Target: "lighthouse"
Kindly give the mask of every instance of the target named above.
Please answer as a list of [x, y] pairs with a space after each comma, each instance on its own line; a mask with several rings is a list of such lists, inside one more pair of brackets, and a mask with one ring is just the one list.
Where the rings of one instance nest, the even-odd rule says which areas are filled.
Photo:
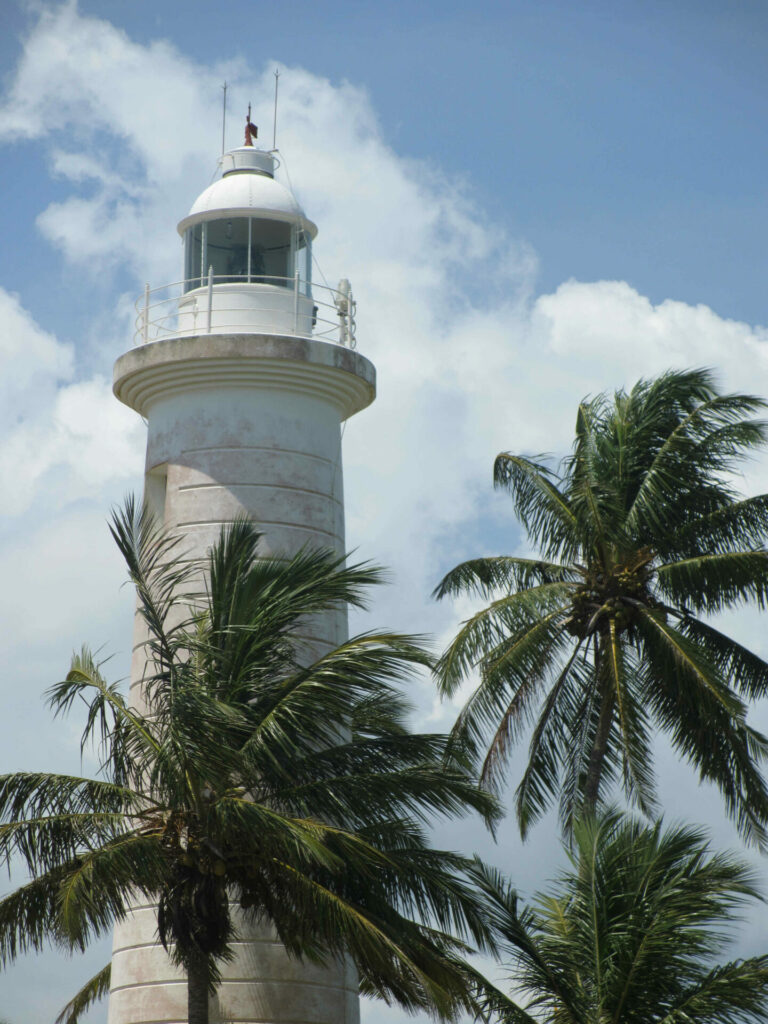
[[[222, 156], [220, 177], [200, 195], [179, 225], [184, 251], [183, 278], [177, 285], [145, 290], [137, 305], [136, 345], [117, 360], [114, 370], [114, 395], [146, 419], [148, 429], [144, 497], [154, 514], [180, 541], [190, 557], [203, 557], [226, 523], [245, 513], [259, 526], [265, 555], [290, 555], [307, 545], [345, 551], [341, 454], [341, 423], [374, 401], [375, 369], [355, 348], [355, 303], [347, 280], [332, 289], [312, 282], [312, 247], [317, 231], [290, 191], [277, 180], [278, 155], [254, 148], [247, 129], [246, 144]], [[211, 1007], [211, 1020], [244, 1024], [353, 1024], [359, 1020], [357, 978], [352, 965], [340, 962], [324, 968], [290, 959], [270, 929], [241, 922], [233, 960], [222, 965], [222, 982]], [[186, 978], [171, 962], [157, 938], [155, 906], [137, 902], [130, 916], [115, 928], [108, 1024], [178, 1024], [187, 1020]], [[346, 614], [338, 611], [308, 625], [305, 641], [318, 656], [347, 638]], [[131, 700], [141, 706], [145, 670], [141, 626], [137, 619], [131, 680]]]

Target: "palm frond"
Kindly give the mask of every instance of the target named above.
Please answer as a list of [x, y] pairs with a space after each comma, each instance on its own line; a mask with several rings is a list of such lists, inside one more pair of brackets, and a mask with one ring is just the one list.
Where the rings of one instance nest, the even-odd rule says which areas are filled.
[[109, 994], [111, 981], [111, 963], [107, 963], [99, 972], [86, 982], [70, 1001], [65, 1005], [57, 1017], [54, 1024], [79, 1024], [81, 1017], [98, 1001]]
[[447, 574], [433, 592], [433, 597], [440, 599], [446, 596], [470, 593], [489, 599], [499, 591], [511, 592], [553, 582], [577, 582], [580, 578], [570, 566], [542, 560], [498, 556], [500, 557], [474, 559], [460, 564]]
[[[483, 746], [489, 734], [493, 737], [494, 748], [485, 777], [488, 782], [497, 777], [497, 770], [510, 751], [512, 742], [529, 721], [546, 681], [557, 673], [563, 653], [571, 639], [562, 628], [566, 611], [561, 607], [518, 630], [506, 641], [493, 648], [489, 657], [480, 667], [480, 681], [459, 715], [451, 734], [455, 746], [473, 756]], [[496, 726], [500, 714], [502, 719], [501, 732]]]
[[548, 809], [562, 785], [561, 776], [567, 748], [567, 736], [578, 726], [579, 706], [590, 689], [589, 679], [584, 670], [582, 645], [578, 644], [563, 669], [557, 681], [551, 688], [541, 709], [530, 740], [528, 762], [516, 791], [516, 811], [522, 839], [526, 838], [531, 827]]
[[246, 757], [256, 748], [261, 758], [270, 757], [276, 770], [280, 765], [289, 770], [291, 760], [302, 755], [303, 749], [316, 749], [318, 745], [335, 745], [341, 740], [348, 725], [350, 712], [360, 700], [385, 694], [394, 699], [393, 683], [411, 673], [416, 666], [431, 665], [431, 658], [415, 638], [392, 634], [369, 634], [357, 635], [335, 648], [305, 668], [298, 669], [282, 680], [270, 680], [269, 684], [251, 688], [248, 701], [254, 720], [251, 733], [243, 748]]
[[659, 1024], [686, 1024], [693, 1019], [698, 1024], [747, 1024], [751, 1022], [764, 1020], [768, 1011], [768, 956], [760, 956], [731, 962], [714, 968], [688, 986], [676, 997], [667, 1013], [660, 1019]]
[[522, 982], [525, 995], [531, 997], [528, 1004], [534, 1013], [539, 1006], [551, 1009], [555, 1003], [568, 1019], [578, 1021], [579, 997], [578, 987], [565, 975], [560, 972], [540, 940], [537, 917], [527, 908], [521, 907], [517, 892], [499, 873], [476, 861], [473, 874], [480, 891], [484, 894], [492, 927], [502, 942], [502, 951], [511, 957], [517, 976]]
[[750, 549], [762, 549], [765, 545], [765, 539], [768, 534], [768, 495], [763, 494], [737, 500], [718, 506], [711, 511], [691, 516], [688, 522], [658, 545], [659, 554], [663, 561], [672, 561], [695, 556], [703, 550], [712, 553], [720, 553]]
[[605, 672], [615, 697], [618, 742], [620, 744], [625, 792], [648, 818], [652, 818], [657, 810], [650, 735], [650, 724], [647, 712], [642, 703], [642, 687], [633, 656], [635, 652], [621, 643], [614, 617], [609, 621], [609, 634], [606, 638], [604, 653]]
[[768, 756], [768, 739], [747, 725], [744, 705], [735, 693], [728, 688], [713, 663], [680, 632], [657, 616], [646, 613], [639, 622], [643, 639], [644, 655], [652, 672], [653, 685], [645, 685], [646, 700], [661, 728], [669, 734], [675, 747], [697, 767], [701, 777], [715, 782], [723, 796], [726, 808], [744, 837], [760, 845], [765, 844], [768, 819], [768, 789], [759, 766]]
[[63, 937], [56, 926], [56, 913], [58, 890], [63, 873], [61, 868], [38, 876], [0, 899], [0, 964], [7, 965], [19, 956], [29, 952], [40, 952], [50, 943], [64, 942]]
[[[313, 914], [316, 929], [324, 934], [324, 946], [315, 951], [315, 956], [324, 959], [330, 954], [347, 952], [353, 960], [366, 990], [387, 1002], [395, 1002], [411, 1010], [427, 1010], [450, 1019], [459, 1011], [470, 1008], [462, 962], [447, 954], [452, 945], [463, 953], [464, 948], [443, 935], [437, 935], [391, 912], [385, 918], [349, 902], [330, 888], [297, 871], [292, 865], [284, 864], [284, 869], [292, 878], [292, 884], [307, 900], [305, 913]], [[278, 925], [279, 937], [289, 950], [296, 949], [294, 932], [281, 931]]]
[[45, 872], [76, 856], [79, 850], [110, 839], [126, 830], [129, 814], [137, 814], [146, 809], [147, 801], [130, 789], [105, 782], [85, 778], [36, 773], [15, 773], [0, 777], [0, 859], [8, 862], [14, 854], [21, 856], [31, 873]]
[[101, 665], [87, 646], [83, 645], [80, 651], [73, 654], [69, 671], [65, 679], [49, 688], [46, 697], [55, 717], [68, 714], [76, 703], [82, 702], [87, 709], [87, 719], [81, 739], [81, 754], [92, 740], [99, 739], [102, 755], [109, 752], [103, 767], [114, 782], [122, 784], [131, 782], [129, 765], [146, 758], [141, 755], [158, 746], [151, 722], [130, 706], [119, 690], [118, 684], [109, 684], [101, 672]]
[[660, 590], [666, 599], [675, 605], [689, 608], [697, 612], [716, 612], [740, 602], [755, 601], [759, 607], [763, 607], [768, 589], [768, 550], [745, 550], [700, 554], [673, 562], [659, 565], [656, 571]]
[[502, 453], [496, 457], [494, 465], [494, 487], [507, 489], [513, 497], [518, 517], [533, 541], [541, 544], [546, 559], [560, 556], [566, 558], [575, 556], [579, 546], [577, 519], [567, 498], [557, 485], [554, 474], [543, 462], [508, 453]]
[[57, 926], [69, 944], [83, 949], [96, 938], [109, 933], [116, 922], [122, 920], [129, 911], [131, 896], [138, 892], [153, 898], [162, 887], [167, 876], [167, 864], [157, 836], [134, 832], [116, 838], [73, 859], [63, 873], [56, 893], [56, 916]]
[[[148, 630], [147, 653], [158, 661], [156, 672], [161, 676], [174, 661], [175, 651], [174, 637], [194, 623], [194, 609], [200, 600], [201, 566], [183, 555], [181, 539], [165, 531], [155, 520], [148, 507], [139, 505], [130, 495], [122, 507], [113, 511], [110, 531], [124, 559], [130, 579], [136, 591], [139, 612]], [[181, 609], [193, 609], [180, 616]]]
[[677, 621], [677, 627], [683, 635], [703, 652], [707, 660], [715, 666], [723, 679], [738, 692], [751, 699], [761, 698], [768, 694], [768, 664], [756, 654], [704, 621], [687, 614], [681, 616]]
[[730, 439], [731, 460], [742, 452], [758, 445], [764, 440], [764, 426], [758, 423], [756, 432], [744, 418], [765, 408], [765, 402], [753, 396], [717, 394], [711, 371], [696, 370], [664, 374], [651, 385], [641, 381], [648, 393], [652, 387], [654, 392], [644, 404], [648, 419], [644, 441], [650, 463], [640, 477], [641, 482], [626, 515], [629, 528], [648, 530], [658, 534], [660, 525], [665, 525], [665, 514], [675, 511], [672, 499], [683, 491], [695, 493], [708, 484], [721, 465], [717, 460], [712, 466], [713, 453], [709, 458], [698, 458], [698, 445], [707, 434], [724, 425], [746, 426], [744, 437]]
[[540, 1024], [539, 1018], [533, 1016], [523, 1007], [486, 978], [476, 969], [468, 967], [468, 975], [477, 1006], [476, 1019], [488, 1024], [492, 1021], [497, 1021], [501, 1024]]
[[523, 635], [545, 620], [550, 622], [563, 617], [570, 604], [571, 592], [568, 584], [552, 582], [523, 590], [498, 599], [463, 622], [455, 638], [435, 666], [435, 677], [440, 692], [445, 696], [452, 696], [465, 678], [485, 656], [502, 655], [501, 644], [506, 648], [503, 653], [506, 660], [510, 660], [509, 640], [516, 634]]

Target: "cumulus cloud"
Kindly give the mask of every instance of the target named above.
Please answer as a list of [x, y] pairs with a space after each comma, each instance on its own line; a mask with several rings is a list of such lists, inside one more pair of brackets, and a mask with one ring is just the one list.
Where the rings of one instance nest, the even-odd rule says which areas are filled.
[[[509, 237], [474, 204], [470, 186], [426, 164], [404, 158], [388, 146], [366, 91], [348, 83], [333, 83], [304, 69], [283, 66], [280, 105], [281, 172], [320, 229], [316, 253], [329, 283], [350, 276], [359, 302], [359, 349], [377, 364], [380, 396], [374, 406], [346, 424], [344, 450], [349, 545], [393, 568], [396, 584], [378, 597], [373, 616], [377, 621], [446, 638], [467, 606], [435, 605], [428, 597], [441, 571], [462, 557], [521, 545], [507, 505], [490, 488], [491, 463], [498, 450], [564, 453], [570, 443], [577, 401], [586, 394], [622, 386], [672, 366], [711, 365], [720, 369], [726, 387], [768, 393], [766, 331], [671, 299], [655, 305], [624, 281], [566, 282], [551, 294], [535, 296], [536, 255], [526, 242]], [[238, 62], [214, 66], [196, 64], [167, 43], [138, 44], [105, 20], [83, 16], [72, 2], [44, 9], [29, 32], [18, 67], [0, 103], [0, 140], [48, 137], [47, 116], [55, 101], [59, 140], [42, 151], [51, 175], [66, 184], [68, 195], [38, 211], [38, 227], [70, 266], [112, 267], [133, 277], [137, 293], [146, 279], [157, 285], [180, 276], [180, 250], [174, 226], [214, 173], [220, 132], [219, 85], [226, 74], [235, 110], [255, 98], [255, 118], [269, 125], [272, 61], [255, 74]], [[75, 353], [36, 326], [14, 297], [0, 291], [0, 315], [10, 327], [0, 339], [0, 378], [10, 414], [0, 410], [0, 509], [12, 517], [56, 498], [49, 513], [60, 569], [51, 578], [51, 594], [65, 595], [109, 496], [140, 475], [142, 424], [111, 397], [106, 364], [98, 376], [80, 380]], [[449, 725], [456, 708], [437, 704], [427, 682], [415, 691], [420, 723]], [[87, 608], [75, 604], [66, 624], [76, 636], [90, 636]], [[88, 573], [87, 602], [98, 606], [111, 582]], [[763, 468], [755, 465], [744, 486], [764, 489]], [[0, 550], [0, 561], [18, 572], [20, 555]], [[113, 310], [93, 309], [94, 323], [111, 316]], [[124, 311], [126, 297], [112, 294], [108, 300]], [[105, 619], [95, 632], [112, 635]], [[233, 128], [229, 144], [241, 142]]]
[[40, 328], [29, 313], [23, 308], [17, 296], [0, 289], [0, 318], [3, 328], [0, 332], [0, 361], [3, 372], [0, 378], [0, 394], [2, 398], [2, 407], [7, 415], [14, 419], [25, 412], [27, 392], [45, 388], [47, 381], [55, 386], [71, 377], [73, 370], [73, 352], [71, 346], [60, 344], [54, 336]]
[[[108, 381], [99, 375], [88, 380], [70, 380], [74, 373], [73, 350], [42, 330], [14, 296], [0, 289], [0, 320], [3, 324], [0, 347], [0, 515], [11, 516], [25, 512], [36, 498], [52, 508], [102, 492], [105, 483], [135, 478], [142, 465], [141, 446], [143, 431], [140, 421], [114, 400]], [[55, 485], [44, 490], [56, 473]]]

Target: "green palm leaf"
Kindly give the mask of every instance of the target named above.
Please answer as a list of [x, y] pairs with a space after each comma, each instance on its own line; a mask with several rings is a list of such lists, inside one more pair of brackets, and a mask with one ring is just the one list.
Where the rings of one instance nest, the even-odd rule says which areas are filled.
[[67, 1004], [56, 1018], [55, 1024], [79, 1024], [81, 1016], [85, 1013], [97, 1002], [109, 993], [111, 980], [111, 962], [85, 983], [85, 984]]

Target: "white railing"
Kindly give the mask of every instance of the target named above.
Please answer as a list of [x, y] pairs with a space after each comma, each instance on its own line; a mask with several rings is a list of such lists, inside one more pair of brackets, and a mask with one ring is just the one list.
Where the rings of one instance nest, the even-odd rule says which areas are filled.
[[154, 289], [147, 285], [143, 295], [136, 303], [134, 343], [142, 344], [170, 338], [204, 334], [274, 333], [321, 339], [352, 348], [356, 346], [356, 304], [348, 281], [344, 278], [336, 289], [312, 283], [310, 295], [297, 274], [294, 278], [273, 277], [248, 278], [235, 275], [215, 276], [211, 267], [205, 278], [181, 281]]

